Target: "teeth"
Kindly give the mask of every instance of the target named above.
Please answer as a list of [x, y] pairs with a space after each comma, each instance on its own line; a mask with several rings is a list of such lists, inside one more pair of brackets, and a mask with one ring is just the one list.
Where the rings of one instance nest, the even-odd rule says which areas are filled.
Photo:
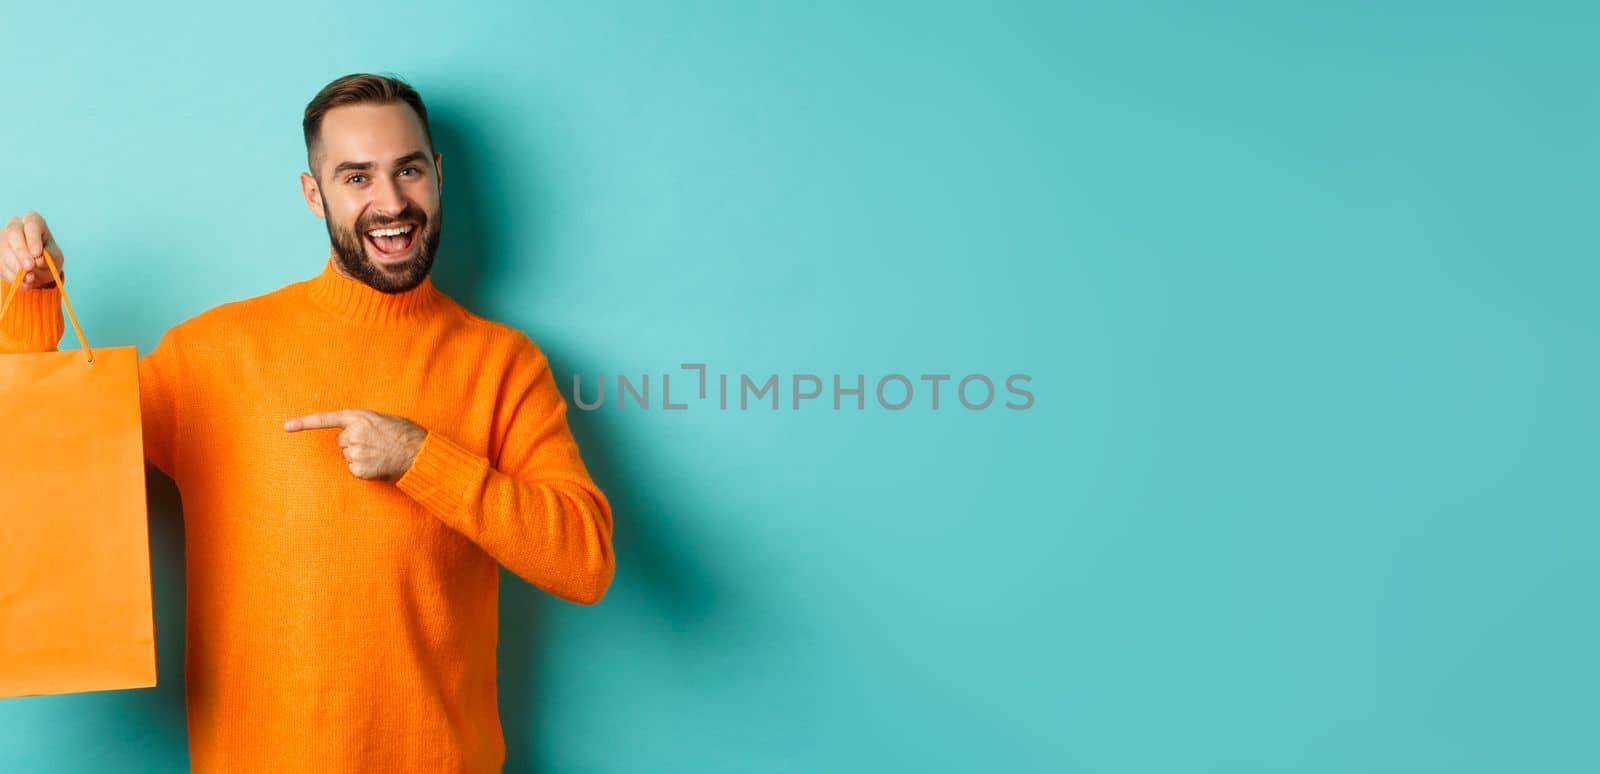
[[409, 225], [395, 228], [378, 229], [367, 232], [372, 236], [394, 236], [409, 233], [413, 227]]

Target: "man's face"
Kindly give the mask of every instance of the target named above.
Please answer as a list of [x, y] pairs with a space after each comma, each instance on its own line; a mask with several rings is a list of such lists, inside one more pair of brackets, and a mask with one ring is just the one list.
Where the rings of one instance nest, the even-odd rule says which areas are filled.
[[313, 212], [325, 219], [336, 261], [343, 272], [382, 292], [397, 293], [417, 287], [430, 272], [442, 233], [442, 209], [440, 196], [442, 157], [432, 151], [416, 113], [405, 103], [342, 105], [324, 114], [318, 151], [315, 155], [315, 176], [302, 174], [303, 191]]

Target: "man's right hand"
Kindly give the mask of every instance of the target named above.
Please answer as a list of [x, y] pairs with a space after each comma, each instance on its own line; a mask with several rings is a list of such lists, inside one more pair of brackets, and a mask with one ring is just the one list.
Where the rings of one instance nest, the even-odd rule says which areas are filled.
[[64, 257], [45, 221], [37, 212], [30, 211], [20, 216], [9, 218], [0, 239], [0, 279], [9, 284], [13, 281], [20, 270], [27, 270], [22, 283], [22, 290], [52, 287], [55, 283], [50, 271], [43, 258], [43, 251], [48, 250], [64, 280]]

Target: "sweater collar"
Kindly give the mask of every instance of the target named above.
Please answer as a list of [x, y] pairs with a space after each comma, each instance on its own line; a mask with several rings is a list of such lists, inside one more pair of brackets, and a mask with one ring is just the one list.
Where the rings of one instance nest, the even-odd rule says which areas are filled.
[[385, 293], [339, 273], [330, 254], [321, 273], [307, 282], [309, 293], [314, 301], [332, 314], [348, 321], [360, 324], [384, 326], [401, 324], [426, 318], [438, 312], [443, 306], [443, 297], [428, 276], [414, 289], [397, 293]]

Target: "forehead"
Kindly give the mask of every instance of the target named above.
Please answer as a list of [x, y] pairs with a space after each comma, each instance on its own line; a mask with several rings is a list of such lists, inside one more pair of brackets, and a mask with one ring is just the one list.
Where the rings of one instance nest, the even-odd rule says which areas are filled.
[[343, 105], [329, 110], [323, 117], [320, 140], [325, 163], [336, 164], [342, 161], [372, 161], [382, 163], [415, 150], [427, 150], [427, 142], [419, 119], [410, 106], [403, 103]]

